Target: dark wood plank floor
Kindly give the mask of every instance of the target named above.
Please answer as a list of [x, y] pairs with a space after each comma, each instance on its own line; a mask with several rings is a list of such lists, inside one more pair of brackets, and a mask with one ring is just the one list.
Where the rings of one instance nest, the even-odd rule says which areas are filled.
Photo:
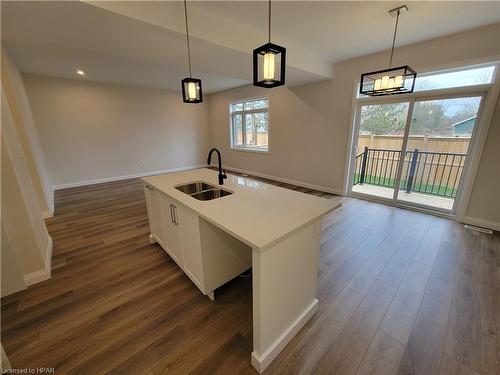
[[[54, 241], [52, 279], [2, 299], [2, 342], [13, 367], [55, 367], [58, 374], [189, 374], [256, 374], [250, 363], [252, 329], [251, 279], [238, 278], [219, 289], [214, 304], [201, 293], [158, 245], [150, 245], [146, 207], [141, 185], [138, 179], [56, 191], [56, 216], [46, 222]], [[414, 212], [349, 198], [344, 198], [283, 184], [278, 185], [344, 202], [343, 206], [330, 217], [322, 235], [318, 295], [321, 308], [264, 373], [269, 374], [500, 374], [500, 237], [469, 232], [456, 222]]]

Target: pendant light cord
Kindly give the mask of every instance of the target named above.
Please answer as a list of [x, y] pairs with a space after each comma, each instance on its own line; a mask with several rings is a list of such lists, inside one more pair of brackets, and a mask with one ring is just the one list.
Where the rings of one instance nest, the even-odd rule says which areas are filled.
[[268, 15], [269, 19], [268, 20], [268, 38], [269, 44], [271, 41], [271, 0], [269, 0], [268, 5]]
[[396, 37], [398, 26], [399, 17], [400, 13], [400, 11], [398, 8], [397, 12], [395, 28], [393, 38], [391, 52], [389, 65], [389, 69], [392, 65], [393, 57], [395, 45]]
[[184, 5], [185, 19], [186, 27], [187, 47], [188, 57], [189, 75], [191, 79], [192, 77], [191, 61], [190, 50], [189, 29], [188, 26], [187, 6], [187, 0], [184, 0]]

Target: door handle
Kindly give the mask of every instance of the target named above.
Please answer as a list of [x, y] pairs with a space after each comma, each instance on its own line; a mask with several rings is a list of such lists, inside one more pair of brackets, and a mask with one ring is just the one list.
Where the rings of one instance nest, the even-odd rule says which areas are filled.
[[173, 208], [174, 216], [174, 223], [175, 225], [179, 225], [179, 223], [177, 219], [177, 208], [174, 204]]
[[174, 223], [175, 223], [174, 221], [173, 206], [174, 205], [170, 204], [170, 208], [171, 222]]

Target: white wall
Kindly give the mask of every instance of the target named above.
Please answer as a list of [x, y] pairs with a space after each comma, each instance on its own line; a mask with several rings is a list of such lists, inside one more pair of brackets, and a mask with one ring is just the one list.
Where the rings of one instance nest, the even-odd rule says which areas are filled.
[[[298, 181], [334, 189], [340, 193], [342, 185], [346, 134], [344, 129], [339, 135], [339, 125], [334, 122], [336, 113], [332, 101], [335, 95], [333, 81], [325, 81], [320, 83], [268, 90], [252, 86], [247, 86], [210, 95], [209, 100], [209, 113], [212, 143], [222, 151], [224, 165], [269, 175]], [[230, 132], [229, 103], [235, 100], [262, 96], [268, 96], [270, 100], [269, 120], [270, 124], [269, 145], [271, 151], [267, 154], [230, 150]]]
[[18, 264], [17, 255], [7, 235], [3, 222], [0, 224], [1, 228], [1, 236], [0, 240], [1, 252], [1, 289], [0, 296], [3, 297], [19, 291], [25, 289], [26, 287], [23, 277]]
[[161, 90], [91, 82], [81, 79], [66, 79], [26, 74], [23, 78], [50, 173], [53, 185], [57, 188], [121, 177], [203, 164], [209, 144], [207, 104], [183, 104], [180, 93]]
[[[264, 89], [248, 86], [217, 93], [209, 96], [209, 113], [212, 144], [222, 150], [224, 165], [241, 169], [322, 186], [340, 192], [343, 186], [350, 125], [352, 121], [351, 109], [354, 89], [359, 79], [361, 73], [385, 67], [388, 62], [388, 51], [335, 64], [334, 68], [335, 76], [333, 80], [288, 88]], [[445, 66], [465, 64], [483, 59], [500, 56], [500, 43], [496, 43], [500, 34], [500, 23], [486, 27], [396, 49], [394, 65], [407, 63], [418, 70], [430, 70]], [[270, 96], [270, 154], [261, 154], [230, 150], [228, 105], [231, 101], [264, 95]], [[472, 199], [468, 212], [485, 220], [499, 221], [500, 203], [496, 195], [488, 196], [476, 191], [472, 194], [481, 195], [485, 201], [490, 201], [489, 208], [485, 209], [488, 204], [483, 203], [484, 208], [476, 208], [477, 201]], [[500, 150], [500, 140], [496, 139], [486, 144], [485, 153]], [[483, 178], [484, 174], [479, 173], [477, 178]], [[476, 189], [484, 184], [476, 183]], [[500, 110], [497, 105], [497, 118]]]
[[40, 145], [39, 136], [37, 132], [20, 73], [4, 46], [2, 44], [1, 62], [2, 84], [19, 138], [20, 142], [35, 190], [40, 207], [45, 216], [52, 216], [54, 207], [52, 186], [45, 159]]
[[[466, 216], [472, 224], [489, 227], [494, 227], [490, 224], [497, 223], [496, 230], [500, 230], [500, 196], [499, 198], [500, 187], [500, 97], [496, 105], [496, 109], [491, 123], [473, 188], [470, 198]], [[487, 223], [481, 221], [487, 221]]]
[[37, 197], [32, 178], [20, 140], [2, 84], [1, 97], [1, 175], [1, 220], [22, 274], [27, 285], [50, 278], [52, 242], [42, 217], [42, 213]]
[[1, 355], [1, 359], [0, 368], [3, 369], [10, 369], [11, 367], [10, 361], [9, 360], [4, 350], [3, 345], [2, 346], [0, 342]]

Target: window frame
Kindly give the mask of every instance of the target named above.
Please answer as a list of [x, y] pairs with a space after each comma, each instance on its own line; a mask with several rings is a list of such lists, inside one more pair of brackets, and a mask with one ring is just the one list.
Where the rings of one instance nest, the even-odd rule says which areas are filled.
[[[270, 98], [267, 96], [259, 96], [231, 101], [229, 104], [229, 135], [230, 149], [233, 151], [249, 152], [265, 154], [270, 154]], [[246, 114], [259, 113], [264, 113], [267, 112], [268, 118], [267, 124], [267, 128], [268, 144], [266, 149], [247, 147], [246, 144], [246, 133], [245, 122], [244, 118]], [[234, 144], [233, 129], [233, 118], [237, 115], [242, 115], [242, 146], [238, 146]], [[232, 111], [232, 107], [234, 104], [238, 104], [242, 103], [244, 108], [245, 103], [250, 102], [257, 101], [259, 100], [267, 100], [267, 108], [250, 109], [246, 110], [244, 109], [237, 111]]]
[[462, 66], [458, 66], [451, 68], [446, 69], [442, 69], [428, 70], [418, 75], [414, 85], [417, 86], [417, 79], [422, 78], [444, 74], [457, 73], [478, 69], [493, 67], [493, 73], [490, 82], [482, 83], [469, 84], [461, 86], [443, 87], [437, 88], [419, 89], [415, 88], [414, 92], [419, 93], [421, 92], [426, 93], [431, 93], [435, 91], [444, 90], [461, 89], [465, 89], [471, 87], [488, 87], [493, 85], [496, 80], [498, 74], [499, 68], [498, 62], [489, 62], [491, 63], [475, 64]]
[[496, 57], [467, 63], [459, 63], [438, 68], [434, 67], [420, 70], [422, 75], [434, 74], [438, 72], [447, 72], [458, 71], [468, 68], [495, 65], [495, 69], [491, 83], [448, 88], [435, 89], [397, 95], [397, 97], [391, 96], [370, 97], [370, 96], [358, 97], [360, 80], [354, 80], [349, 128], [346, 153], [346, 159], [344, 167], [344, 178], [342, 190], [342, 195], [355, 196], [350, 190], [352, 178], [351, 157], [354, 144], [353, 134], [356, 130], [356, 125], [359, 115], [358, 106], [369, 104], [381, 104], [389, 102], [432, 100], [446, 99], [452, 97], [463, 97], [477, 94], [484, 95], [481, 105], [479, 118], [470, 147], [470, 157], [464, 169], [463, 184], [456, 198], [457, 203], [451, 213], [446, 213], [433, 210], [416, 205], [410, 206], [399, 203], [392, 203], [381, 198], [362, 197], [377, 202], [407, 208], [414, 210], [455, 219], [460, 222], [467, 222], [466, 210], [468, 206], [483, 150], [485, 146], [487, 134], [491, 124], [494, 110], [500, 93], [500, 55]]

